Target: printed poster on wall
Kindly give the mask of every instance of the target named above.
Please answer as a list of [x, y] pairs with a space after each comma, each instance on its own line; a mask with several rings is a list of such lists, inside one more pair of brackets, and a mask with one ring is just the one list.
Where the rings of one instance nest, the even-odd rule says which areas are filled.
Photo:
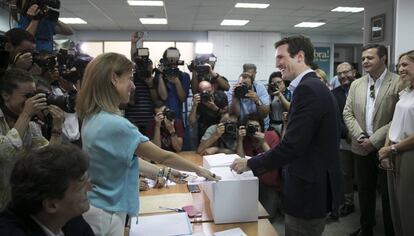
[[330, 80], [332, 76], [330, 75], [331, 59], [331, 48], [329, 47], [314, 47], [314, 63], [316, 63], [319, 67], [321, 69], [326, 73], [328, 77], [327, 79]]

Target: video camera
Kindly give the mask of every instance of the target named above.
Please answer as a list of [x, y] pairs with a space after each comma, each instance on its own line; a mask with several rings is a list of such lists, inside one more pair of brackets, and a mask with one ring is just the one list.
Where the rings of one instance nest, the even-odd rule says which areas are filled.
[[159, 63], [158, 69], [162, 74], [168, 77], [178, 77], [179, 75], [180, 70], [178, 68], [179, 65], [184, 65], [184, 61], [180, 60], [179, 61], [180, 54], [178, 50], [176, 49], [167, 49], [167, 50], [164, 57], [160, 60], [160, 65]]
[[246, 129], [246, 135], [249, 136], [254, 136], [255, 134], [258, 130], [258, 129], [255, 125], [251, 124], [247, 124]]
[[164, 117], [170, 121], [172, 121], [176, 118], [176, 114], [175, 111], [171, 110], [167, 108], [163, 111], [163, 113]]
[[88, 55], [80, 53], [79, 50], [74, 50], [60, 49], [56, 56], [59, 67], [59, 72], [62, 78], [74, 84], [79, 80], [81, 80], [85, 69], [87, 65], [93, 58]]
[[235, 88], [234, 93], [236, 98], [245, 98], [247, 93], [248, 93], [249, 90], [251, 90], [251, 86], [250, 86], [243, 84], [242, 85]]
[[28, 95], [27, 97], [29, 98], [34, 96], [39, 93], [43, 93], [46, 94], [46, 101], [47, 105], [55, 105], [62, 109], [64, 111], [68, 113], [74, 113], [75, 111], [75, 102], [77, 93], [76, 90], [72, 91], [69, 91], [68, 95], [54, 95], [53, 93], [42, 91], [41, 92], [40, 90], [35, 92]]
[[213, 55], [215, 54], [209, 54], [207, 55], [197, 55], [195, 59], [191, 61], [191, 64], [187, 66], [188, 68], [191, 72], [195, 71], [196, 72], [198, 77], [198, 81], [205, 81], [203, 80], [209, 81], [211, 80], [210, 75], [209, 77], [210, 67], [213, 68], [218, 58]]
[[147, 48], [137, 48], [136, 56], [134, 57], [134, 61], [136, 65], [136, 67], [135, 71], [136, 75], [133, 77], [139, 79], [143, 79], [151, 77], [153, 71], [151, 66], [153, 63], [151, 59], [149, 57], [149, 49]]
[[30, 19], [36, 20], [39, 20], [45, 18], [52, 21], [57, 22], [59, 17], [60, 1], [61, 0], [31, 0], [27, 1], [23, 0], [17, 0], [16, 3], [17, 8], [21, 11], [20, 13], [25, 16], [27, 17], [27, 11], [32, 5], [37, 4], [39, 7], [39, 13]]
[[8, 41], [6, 36], [2, 35], [0, 35], [0, 69], [7, 69], [9, 62], [9, 58], [10, 54], [5, 48], [5, 46]]
[[212, 94], [211, 93], [207, 91], [204, 91], [200, 93], [200, 98], [202, 103], [206, 103], [210, 101], [212, 97]]

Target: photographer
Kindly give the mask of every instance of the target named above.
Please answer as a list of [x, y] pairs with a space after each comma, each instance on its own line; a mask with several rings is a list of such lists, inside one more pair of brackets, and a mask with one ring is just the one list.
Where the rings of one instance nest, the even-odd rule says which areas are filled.
[[208, 155], [218, 153], [225, 153], [229, 154], [236, 153], [236, 149], [237, 143], [236, 144], [238, 120], [236, 116], [227, 112], [223, 114], [223, 115], [219, 123], [211, 126], [207, 129], [203, 136], [197, 149], [197, 153], [201, 155]]
[[221, 90], [228, 91], [230, 87], [228, 80], [214, 71], [215, 64], [218, 58], [213, 54], [203, 54], [201, 55], [197, 55], [195, 59], [191, 63], [187, 68], [192, 72], [192, 76], [191, 83], [192, 93], [195, 94], [200, 92], [199, 87], [199, 83], [202, 81], [206, 81], [210, 82], [214, 91]]
[[158, 87], [158, 91], [160, 98], [164, 101], [166, 106], [177, 113], [177, 118], [183, 119], [183, 104], [187, 99], [190, 86], [190, 78], [188, 73], [183, 72], [179, 70], [178, 66], [184, 64], [184, 62], [179, 60], [180, 56], [179, 50], [174, 47], [170, 47], [165, 51], [155, 74], [155, 81], [160, 84]]
[[270, 101], [269, 96], [263, 84], [258, 82], [254, 80], [254, 75], [250, 73], [244, 72], [240, 76], [237, 84], [234, 85], [232, 90], [228, 92], [228, 98], [230, 106], [231, 111], [233, 112], [242, 120], [246, 119], [247, 115], [253, 113], [258, 113], [261, 121], [263, 121], [264, 129], [267, 129], [269, 125], [269, 119], [268, 115], [269, 111], [269, 105]]
[[153, 121], [149, 125], [147, 131], [147, 135], [151, 140], [155, 144], [165, 150], [176, 152], [180, 152], [182, 148], [183, 142], [184, 132], [184, 128], [183, 123], [181, 119], [176, 119], [176, 113], [166, 107], [162, 101], [154, 101], [154, 117]]
[[[134, 84], [136, 88], [135, 92], [131, 92], [130, 96], [130, 100], [125, 108], [125, 117], [131, 122], [138, 127], [141, 132], [145, 133], [149, 123], [153, 120], [153, 102], [159, 98], [157, 88], [161, 85], [155, 83], [153, 76], [153, 62], [149, 58], [149, 52], [147, 48], [137, 48], [137, 43], [142, 39], [142, 35], [138, 32], [133, 32], [131, 36], [131, 57], [135, 63]], [[160, 89], [165, 89], [165, 85]]]
[[228, 110], [228, 102], [226, 94], [222, 90], [214, 91], [211, 83], [207, 81], [201, 81], [198, 86], [199, 93], [193, 95], [193, 101], [189, 117], [190, 124], [193, 125], [198, 124], [198, 142], [206, 130], [206, 129], [212, 125], [219, 123], [222, 115]]
[[27, 151], [39, 148], [49, 144], [48, 140], [42, 135], [39, 125], [31, 121], [33, 117], [44, 110], [49, 111], [53, 119], [52, 123], [53, 127], [50, 143], [56, 144], [61, 142], [62, 126], [64, 118], [64, 113], [60, 108], [54, 105], [48, 105], [45, 94], [41, 93], [36, 93], [36, 88], [33, 78], [28, 72], [18, 69], [8, 69], [0, 78], [0, 91], [1, 95], [0, 102], [0, 171], [2, 174], [0, 181], [0, 209], [7, 201], [9, 196], [5, 182], [13, 162], [13, 158], [18, 151]]
[[17, 68], [29, 71], [32, 75], [36, 75], [40, 74], [40, 69], [36, 63], [34, 63], [33, 56], [33, 52], [35, 48], [35, 41], [33, 36], [27, 31], [22, 29], [15, 28], [11, 29], [5, 33], [6, 40], [5, 46], [5, 50], [9, 52], [9, 67]]
[[282, 134], [283, 126], [283, 112], [287, 112], [289, 110], [291, 97], [291, 92], [287, 89], [285, 84], [283, 80], [282, 81], [282, 76], [281, 72], [274, 72], [269, 76], [268, 87], [268, 91], [270, 98], [271, 103], [269, 116], [270, 120], [270, 127], [268, 128], [273, 128], [278, 134]]
[[69, 26], [62, 22], [58, 20], [59, 16], [60, 1], [58, 0], [43, 1], [33, 0], [25, 1], [27, 0], [17, 0], [16, 3], [17, 10], [19, 14], [18, 27], [26, 30], [32, 34], [35, 38], [36, 44], [36, 49], [39, 51], [43, 51], [43, 50], [51, 52], [53, 51], [53, 37], [55, 34], [68, 35], [73, 35], [73, 30]]

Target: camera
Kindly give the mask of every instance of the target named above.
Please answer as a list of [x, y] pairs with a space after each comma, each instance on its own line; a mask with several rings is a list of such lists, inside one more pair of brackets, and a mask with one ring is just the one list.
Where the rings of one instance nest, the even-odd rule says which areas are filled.
[[10, 54], [5, 48], [6, 44], [8, 41], [7, 37], [3, 35], [0, 35], [0, 69], [7, 69], [9, 62], [9, 58]]
[[85, 69], [87, 65], [93, 58], [88, 55], [80, 53], [78, 49], [74, 50], [60, 49], [56, 56], [59, 67], [59, 72], [62, 78], [74, 84], [76, 84], [78, 80], [81, 80]]
[[176, 118], [176, 114], [175, 111], [171, 110], [167, 108], [163, 111], [163, 113], [164, 117], [170, 121], [172, 121]]
[[202, 91], [204, 92], [200, 93], [200, 98], [202, 103], [206, 103], [210, 101], [212, 97], [212, 95], [207, 91]]
[[236, 136], [237, 130], [237, 124], [234, 122], [225, 122], [224, 124], [225, 130], [224, 134], [232, 136]]
[[56, 56], [51, 54], [41, 54], [37, 52], [32, 52], [33, 63], [35, 63], [40, 67], [43, 69], [52, 71], [55, 68], [57, 60], [56, 61]]
[[180, 55], [178, 50], [176, 49], [167, 49], [165, 55], [161, 60], [160, 58], [160, 63], [158, 67], [158, 70], [164, 75], [168, 77], [178, 77], [180, 71], [177, 67], [180, 65], [184, 65], [184, 61], [180, 60], [179, 59]]
[[240, 86], [236, 87], [234, 91], [235, 97], [240, 98], [245, 98], [247, 93], [248, 93], [251, 88], [252, 87], [244, 84], [243, 84]]
[[279, 90], [277, 86], [278, 85], [272, 84], [274, 83], [270, 83], [269, 85], [268, 83], [268, 91], [271, 95], [272, 94]]
[[214, 65], [217, 60], [217, 58], [213, 55], [215, 54], [209, 54], [207, 55], [197, 55], [195, 59], [191, 61], [191, 64], [187, 66], [188, 68], [191, 72], [195, 71], [196, 72], [198, 77], [198, 81], [205, 81], [203, 80], [209, 81], [211, 80], [210, 75], [209, 77], [210, 67], [214, 69]]
[[27, 16], [27, 11], [32, 5], [37, 4], [39, 7], [39, 13], [33, 17], [31, 18], [34, 20], [40, 20], [44, 18], [45, 18], [52, 21], [57, 22], [59, 17], [60, 1], [61, 0], [33, 0], [27, 1], [21, 0], [17, 0], [16, 3], [17, 8], [21, 10], [21, 14]]
[[254, 136], [255, 134], [258, 130], [258, 129], [255, 125], [251, 124], [247, 124], [246, 129], [246, 135], [249, 136]]
[[135, 72], [136, 75], [133, 77], [136, 79], [143, 79], [151, 77], [152, 73], [152, 68], [150, 67], [153, 63], [151, 59], [149, 59], [149, 49], [147, 48], [137, 48], [136, 57], [135, 55], [134, 61], [136, 65]]
[[44, 93], [46, 96], [46, 101], [47, 105], [55, 105], [62, 109], [64, 111], [68, 113], [74, 113], [75, 111], [75, 103], [77, 92], [75, 91], [70, 91], [68, 95], [55, 95], [49, 92], [41, 91], [40, 90], [30, 94], [27, 97], [29, 98], [34, 96], [39, 93]]

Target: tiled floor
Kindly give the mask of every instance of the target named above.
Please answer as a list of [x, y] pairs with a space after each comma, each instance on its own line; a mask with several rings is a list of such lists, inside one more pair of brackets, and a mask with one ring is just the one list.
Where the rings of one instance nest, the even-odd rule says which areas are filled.
[[[338, 222], [335, 222], [327, 224], [323, 236], [347, 236], [359, 228], [359, 207], [357, 195], [355, 195], [355, 200], [356, 211], [344, 218], [340, 218]], [[381, 196], [377, 196], [377, 201], [376, 216], [377, 224], [374, 229], [374, 236], [384, 236], [383, 226], [382, 213], [380, 197]], [[278, 220], [272, 224], [280, 236], [285, 236], [284, 224], [283, 220]]]

